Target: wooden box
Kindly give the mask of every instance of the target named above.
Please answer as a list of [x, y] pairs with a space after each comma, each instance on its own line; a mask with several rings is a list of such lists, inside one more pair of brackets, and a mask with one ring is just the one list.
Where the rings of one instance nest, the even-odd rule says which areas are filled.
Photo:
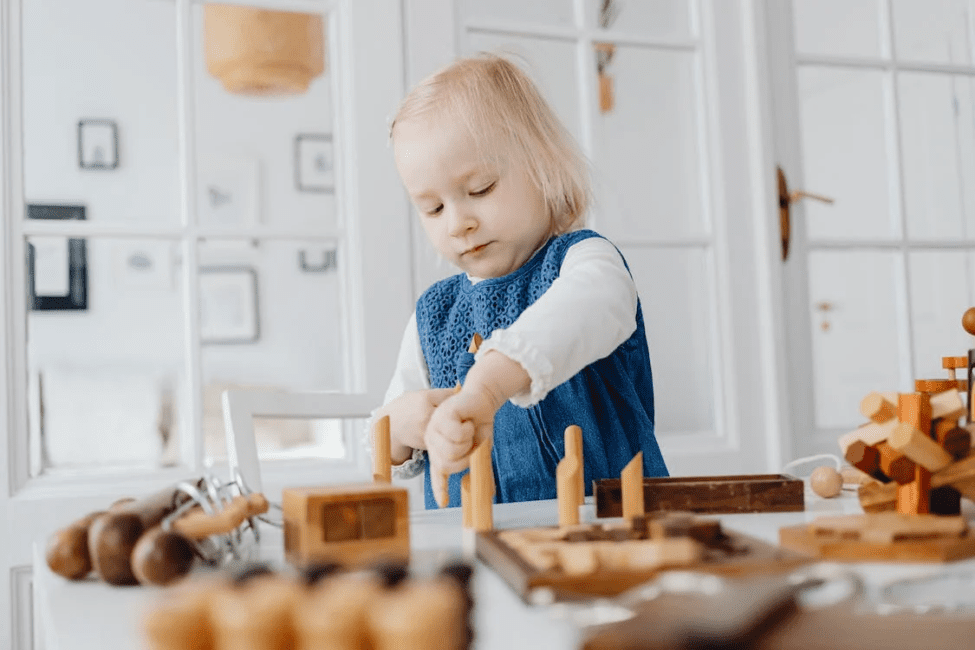
[[287, 488], [283, 491], [282, 506], [283, 511], [285, 559], [292, 565], [301, 568], [323, 563], [334, 562], [347, 566], [359, 566], [383, 560], [406, 562], [410, 558], [408, 490], [384, 484], [366, 483], [353, 485]]
[[[644, 509], [647, 513], [659, 511], [678, 511], [715, 514], [766, 512], [791, 512], [804, 510], [804, 483], [800, 479], [784, 474], [765, 474], [761, 475], [737, 475], [719, 476], [643, 478]], [[593, 482], [597, 517], [622, 517], [622, 495], [620, 479], [604, 479]]]

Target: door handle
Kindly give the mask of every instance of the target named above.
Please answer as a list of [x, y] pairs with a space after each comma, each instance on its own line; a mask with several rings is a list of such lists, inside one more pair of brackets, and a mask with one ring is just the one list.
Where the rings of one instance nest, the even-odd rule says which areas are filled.
[[793, 202], [808, 198], [830, 204], [836, 202], [833, 198], [801, 190], [794, 190], [790, 192], [785, 175], [781, 167], [777, 167], [777, 176], [782, 256], [783, 261], [787, 260], [789, 252], [791, 237], [791, 216], [790, 207]]

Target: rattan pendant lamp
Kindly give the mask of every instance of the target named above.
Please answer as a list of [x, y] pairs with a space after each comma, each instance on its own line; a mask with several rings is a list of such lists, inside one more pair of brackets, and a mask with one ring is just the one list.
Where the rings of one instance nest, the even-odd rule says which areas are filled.
[[255, 96], [287, 95], [304, 93], [312, 80], [324, 72], [324, 38], [323, 21], [321, 15], [269, 10], [260, 8], [208, 3], [204, 7], [204, 26], [205, 58], [208, 71], [219, 80], [227, 91], [235, 94]]

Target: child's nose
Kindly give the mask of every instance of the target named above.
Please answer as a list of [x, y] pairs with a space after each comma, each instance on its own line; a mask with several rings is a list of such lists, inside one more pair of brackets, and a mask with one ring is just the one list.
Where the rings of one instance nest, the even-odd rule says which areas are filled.
[[450, 236], [461, 236], [476, 229], [478, 224], [476, 216], [471, 212], [462, 206], [453, 206], [448, 211], [448, 227]]

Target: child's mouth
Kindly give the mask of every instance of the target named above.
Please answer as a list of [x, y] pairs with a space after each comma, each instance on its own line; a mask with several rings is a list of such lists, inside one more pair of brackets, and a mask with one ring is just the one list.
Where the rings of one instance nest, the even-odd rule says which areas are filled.
[[464, 253], [465, 255], [470, 254], [476, 254], [484, 250], [488, 246], [490, 242], [474, 247], [470, 249]]

